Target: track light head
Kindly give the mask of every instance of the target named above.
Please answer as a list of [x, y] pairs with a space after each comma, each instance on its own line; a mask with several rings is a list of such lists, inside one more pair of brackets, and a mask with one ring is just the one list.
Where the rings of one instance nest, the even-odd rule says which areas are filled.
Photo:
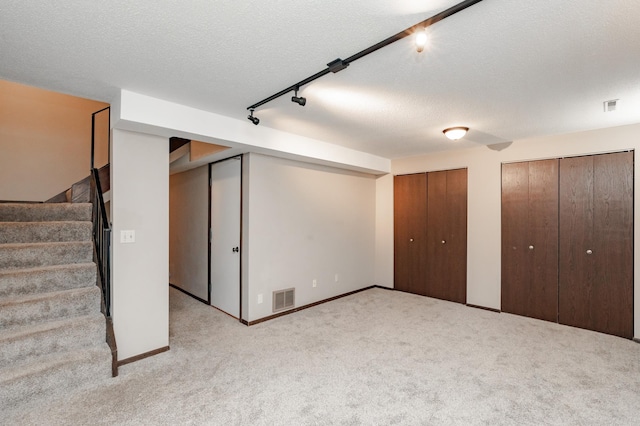
[[305, 106], [306, 102], [306, 98], [302, 97], [293, 96], [291, 99], [291, 101], [300, 105], [301, 106]]
[[291, 101], [300, 105], [301, 106], [305, 106], [306, 102], [306, 98], [302, 97], [298, 97], [298, 92], [299, 88], [297, 86], [295, 89], [295, 94], [296, 95], [292, 96]]
[[247, 119], [251, 121], [254, 125], [258, 125], [260, 121], [259, 118], [253, 116], [254, 110], [250, 110], [250, 115], [247, 116]]

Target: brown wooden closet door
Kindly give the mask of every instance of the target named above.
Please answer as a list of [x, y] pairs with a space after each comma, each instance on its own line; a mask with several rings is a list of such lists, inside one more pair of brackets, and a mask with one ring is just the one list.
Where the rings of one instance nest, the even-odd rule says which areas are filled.
[[467, 169], [462, 169], [428, 173], [427, 206], [427, 296], [466, 304], [466, 290], [467, 228]]
[[428, 202], [427, 215], [427, 287], [426, 296], [448, 300], [449, 290], [448, 276], [449, 268], [446, 262], [446, 244], [440, 243], [447, 238], [448, 229], [447, 222], [447, 213], [446, 196], [447, 186], [446, 171], [428, 173], [427, 198]]
[[528, 274], [528, 259], [526, 247], [527, 243], [526, 230], [528, 226], [528, 212], [529, 200], [528, 196], [529, 176], [529, 163], [523, 163], [502, 164], [502, 190], [501, 213], [502, 246], [501, 253], [501, 310], [504, 312], [528, 316], [528, 300], [530, 292]]
[[418, 174], [394, 176], [394, 289], [420, 294], [425, 294], [426, 265], [426, 225], [427, 203], [427, 176], [425, 172]]
[[448, 300], [461, 303], [466, 303], [467, 280], [467, 169], [447, 170], [447, 198], [448, 220], [448, 232], [445, 245], [447, 249], [449, 272], [449, 284], [450, 296]]
[[557, 322], [558, 306], [558, 159], [506, 164], [502, 168], [502, 276], [501, 309], [506, 312], [551, 321]]
[[558, 318], [558, 228], [559, 193], [558, 189], [559, 173], [559, 162], [556, 158], [551, 160], [535, 161], [529, 163], [529, 196], [528, 245], [522, 248], [527, 250], [529, 265], [530, 298], [528, 316], [535, 318], [557, 322]]
[[560, 251], [559, 322], [565, 324], [629, 338], [633, 338], [633, 152], [562, 159], [560, 163]]

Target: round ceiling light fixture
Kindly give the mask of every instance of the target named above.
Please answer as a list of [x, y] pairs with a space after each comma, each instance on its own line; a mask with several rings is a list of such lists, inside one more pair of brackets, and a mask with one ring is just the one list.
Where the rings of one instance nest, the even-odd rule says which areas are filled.
[[444, 130], [443, 131], [444, 135], [451, 140], [455, 141], [465, 136], [469, 129], [468, 127], [451, 127], [453, 128], [448, 128]]

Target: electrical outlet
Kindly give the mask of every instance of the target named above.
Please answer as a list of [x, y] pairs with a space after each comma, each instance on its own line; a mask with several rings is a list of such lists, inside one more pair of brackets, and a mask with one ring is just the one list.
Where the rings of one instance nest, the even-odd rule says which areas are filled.
[[317, 280], [315, 279], [313, 279], [312, 283], [312, 287], [315, 287], [313, 288], [317, 287]]
[[257, 302], [258, 304], [262, 304], [263, 302], [263, 294], [258, 294], [257, 298]]

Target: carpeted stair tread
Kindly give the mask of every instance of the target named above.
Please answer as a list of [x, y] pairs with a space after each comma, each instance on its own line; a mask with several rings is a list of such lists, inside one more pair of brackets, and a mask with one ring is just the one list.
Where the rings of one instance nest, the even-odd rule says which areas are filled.
[[101, 310], [101, 289], [96, 286], [97, 268], [93, 260], [94, 253], [92, 207], [90, 203], [58, 203], [36, 204], [0, 203], [0, 414], [5, 407], [32, 401], [43, 395], [97, 384], [112, 376], [112, 352], [106, 341], [106, 322]]
[[90, 241], [74, 242], [23, 243], [5, 244], [0, 244], [0, 269], [16, 269], [31, 268], [41, 266], [91, 262], [93, 258], [93, 243]]
[[55, 265], [21, 269], [10, 269], [0, 270], [0, 297], [2, 297], [59, 291], [82, 287], [95, 286], [97, 270], [94, 262], [87, 263], [79, 263], [60, 265]]
[[101, 298], [100, 297], [100, 289], [95, 286], [48, 293], [7, 297], [0, 300], [0, 331], [43, 321], [47, 321], [90, 314], [100, 311]]
[[0, 203], [0, 222], [30, 222], [53, 221], [92, 221], [92, 207], [91, 203]]
[[27, 363], [39, 358], [60, 352], [91, 347], [105, 342], [105, 319], [103, 314], [98, 312], [93, 314], [24, 326], [0, 333], [0, 369]]
[[82, 222], [78, 221], [49, 221], [45, 222], [0, 222], [0, 244], [21, 243], [56, 242], [85, 241], [90, 241], [92, 237], [92, 222], [86, 221]]
[[45, 360], [39, 360], [12, 368], [11, 367], [0, 370], [0, 412], [12, 405], [29, 401], [52, 392], [63, 393], [70, 389], [93, 385], [111, 377], [111, 353], [107, 343], [102, 343], [90, 349], [71, 351], [52, 355]]

